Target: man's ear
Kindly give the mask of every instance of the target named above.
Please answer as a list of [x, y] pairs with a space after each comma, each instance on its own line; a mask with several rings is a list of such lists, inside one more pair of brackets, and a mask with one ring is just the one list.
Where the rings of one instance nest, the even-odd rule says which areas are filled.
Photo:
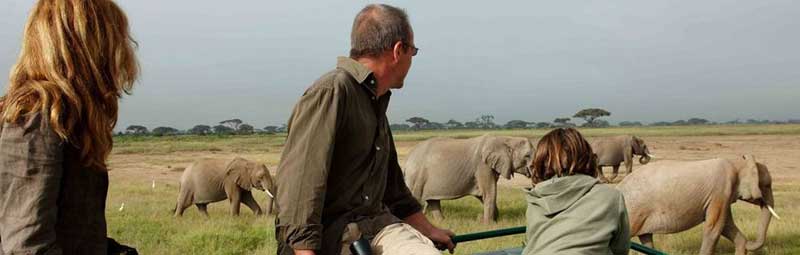
[[404, 48], [405, 46], [401, 41], [397, 41], [394, 45], [392, 49], [392, 57], [393, 57], [392, 61], [393, 64], [397, 64], [400, 60], [401, 55], [404, 53]]

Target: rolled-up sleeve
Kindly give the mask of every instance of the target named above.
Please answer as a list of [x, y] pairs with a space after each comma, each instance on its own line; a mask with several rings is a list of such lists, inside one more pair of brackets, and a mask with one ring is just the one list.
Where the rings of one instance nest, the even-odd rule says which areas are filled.
[[39, 113], [28, 118], [23, 125], [4, 123], [0, 131], [0, 245], [4, 254], [61, 254], [60, 249], [56, 243], [56, 226], [58, 214], [57, 203], [63, 171], [63, 141], [49, 128], [48, 124]]
[[417, 212], [421, 211], [422, 208], [419, 202], [413, 197], [404, 180], [404, 177], [398, 161], [397, 151], [396, 150], [391, 132], [389, 132], [390, 140], [390, 160], [388, 168], [387, 185], [385, 195], [383, 201], [390, 210], [392, 214], [401, 219], [403, 219]]
[[314, 88], [303, 95], [297, 104], [290, 119], [288, 135], [277, 173], [277, 195], [278, 217], [276, 231], [279, 239], [294, 249], [310, 249], [317, 250], [321, 248], [323, 227], [321, 222], [321, 218], [325, 197], [327, 180], [331, 165], [337, 128], [340, 122], [343, 101], [339, 92], [334, 88]]

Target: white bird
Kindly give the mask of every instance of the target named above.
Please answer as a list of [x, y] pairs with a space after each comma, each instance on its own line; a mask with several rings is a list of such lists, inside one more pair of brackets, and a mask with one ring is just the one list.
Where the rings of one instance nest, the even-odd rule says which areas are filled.
[[152, 182], [152, 186], [151, 184], [152, 189], [155, 189], [155, 181], [153, 178]]
[[119, 209], [120, 212], [123, 211], [125, 205], [126, 204], [122, 203], [120, 208]]

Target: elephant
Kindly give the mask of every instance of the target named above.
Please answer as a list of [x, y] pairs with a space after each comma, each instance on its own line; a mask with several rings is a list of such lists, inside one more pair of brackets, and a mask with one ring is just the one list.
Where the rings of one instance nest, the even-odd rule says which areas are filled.
[[273, 206], [273, 199], [275, 192], [275, 186], [271, 176], [266, 166], [240, 157], [228, 160], [222, 159], [202, 159], [195, 162], [184, 170], [179, 183], [180, 189], [174, 213], [176, 217], [182, 216], [184, 210], [194, 204], [204, 215], [208, 217], [207, 204], [228, 199], [231, 204], [231, 214], [235, 216], [239, 215], [240, 203], [244, 203], [257, 215], [262, 215], [262, 209], [255, 200], [251, 192], [252, 188], [267, 192], [266, 213], [271, 215]]
[[446, 200], [455, 199], [470, 195], [477, 197], [484, 206], [483, 223], [496, 222], [498, 215], [497, 202], [497, 182], [500, 175], [509, 180], [513, 177], [514, 172], [530, 177], [529, 167], [534, 149], [528, 138], [484, 135], [468, 139], [434, 138], [421, 142], [410, 151], [403, 170], [405, 182], [416, 199], [427, 202], [426, 211], [432, 212], [433, 218], [442, 219], [440, 200]]
[[[757, 250], [763, 246], [772, 215], [780, 219], [773, 209], [774, 205], [771, 176], [766, 166], [757, 162], [753, 155], [746, 155], [736, 159], [724, 159], [720, 158], [697, 161], [661, 161], [645, 166], [625, 178], [617, 187], [623, 194], [628, 212], [631, 229], [631, 237], [638, 236], [641, 242], [649, 247], [653, 247], [653, 234], [666, 234], [684, 231], [704, 222], [703, 239], [700, 254], [713, 254], [720, 234], [735, 243], [735, 254], [745, 254], [747, 250]], [[740, 200], [760, 207], [761, 211], [759, 221], [758, 235], [755, 242], [747, 241], [744, 234], [735, 225], [730, 205]]]
[[[592, 149], [597, 158], [597, 177], [603, 182], [609, 182], [614, 180], [618, 175], [620, 165], [624, 160], [626, 169], [626, 174], [631, 174], [633, 162], [632, 160], [634, 155], [641, 156], [639, 162], [643, 165], [648, 163], [652, 156], [646, 144], [642, 139], [632, 135], [621, 135], [616, 136], [601, 138], [594, 140], [591, 144]], [[613, 174], [610, 179], [606, 179], [602, 171], [603, 166], [609, 166], [613, 167]]]

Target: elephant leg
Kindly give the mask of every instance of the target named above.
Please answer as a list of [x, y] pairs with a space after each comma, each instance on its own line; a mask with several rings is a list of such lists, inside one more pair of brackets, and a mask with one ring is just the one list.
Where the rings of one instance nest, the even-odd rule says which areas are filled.
[[238, 216], [240, 211], [241, 195], [241, 191], [235, 190], [237, 191], [230, 192], [228, 195], [229, 200], [231, 207], [231, 214], [234, 216]]
[[207, 211], [207, 204], [203, 203], [205, 204], [195, 204], [198, 209], [204, 216], [209, 217], [209, 215]]
[[613, 166], [612, 167], [612, 176], [608, 179], [610, 184], [611, 183], [614, 182], [618, 176], [619, 172], [619, 165], [615, 165]]
[[256, 215], [260, 215], [262, 214], [262, 210], [261, 208], [255, 200], [250, 191], [243, 191], [242, 194], [241, 199], [242, 203], [243, 203], [251, 209]]
[[[733, 242], [735, 246], [735, 255], [746, 255], [746, 245], [747, 241], [744, 235], [738, 228], [733, 221], [732, 217], [727, 217], [725, 225], [722, 232], [722, 235]], [[731, 215], [729, 209], [728, 215]]]
[[653, 240], [653, 234], [649, 233], [647, 234], [643, 234], [638, 236], [639, 239], [642, 244], [646, 246], [651, 248], [655, 248]]
[[490, 223], [496, 223], [498, 216], [498, 211], [496, 203], [497, 194], [496, 189], [496, 182], [495, 185], [490, 185], [485, 192], [484, 196], [483, 196], [485, 200], [483, 204], [484, 208], [483, 223], [487, 224]]
[[445, 218], [444, 217], [442, 213], [440, 204], [440, 200], [427, 200], [427, 205], [426, 209], [430, 212], [433, 218], [437, 220], [441, 220]]
[[186, 209], [192, 205], [193, 196], [189, 192], [185, 190], [181, 190], [177, 201], [174, 213], [175, 216], [178, 217], [182, 216], [185, 210]]
[[603, 167], [599, 165], [598, 165], [596, 169], [596, 173], [597, 177], [600, 181], [602, 183], [609, 183], [609, 182], [604, 175], [603, 171]]
[[714, 250], [724, 227], [725, 227], [728, 216], [727, 212], [730, 208], [725, 208], [728, 204], [717, 202], [712, 202], [706, 212], [702, 243], [700, 253], [704, 255], [714, 254]]

